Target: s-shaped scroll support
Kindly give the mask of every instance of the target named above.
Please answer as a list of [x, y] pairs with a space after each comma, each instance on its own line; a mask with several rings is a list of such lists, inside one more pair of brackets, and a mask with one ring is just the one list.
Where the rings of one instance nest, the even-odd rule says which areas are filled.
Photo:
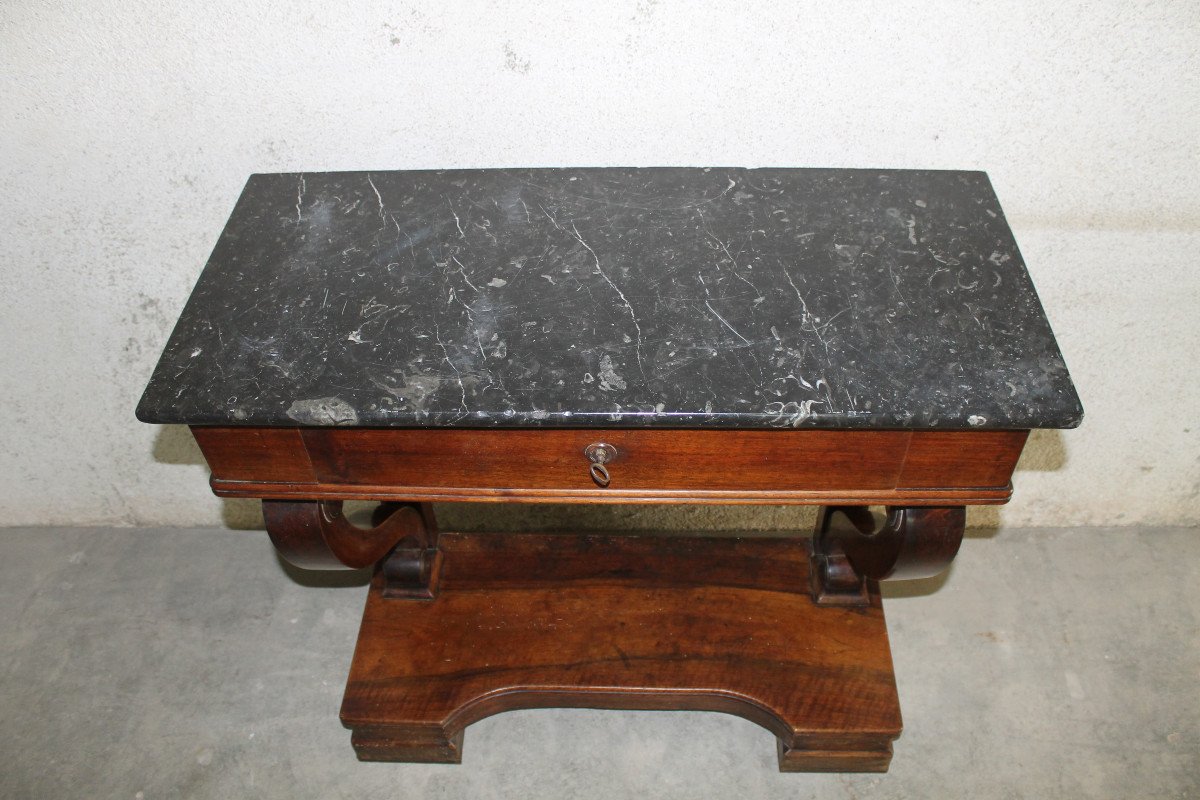
[[888, 507], [885, 521], [879, 528], [868, 508], [861, 506], [822, 507], [814, 533], [810, 575], [813, 600], [820, 605], [856, 606], [869, 604], [867, 580], [908, 579], [928, 577], [941, 572], [954, 559], [961, 543], [965, 522], [964, 506], [938, 507]]
[[382, 596], [390, 598], [432, 599], [436, 595], [441, 556], [437, 543], [437, 527], [430, 504], [383, 503], [376, 511], [373, 519], [374, 527], [366, 529], [351, 524], [343, 515], [341, 501], [301, 501], [263, 500], [263, 511], [268, 533], [282, 557], [299, 568], [319, 570], [361, 569], [378, 563], [384, 586]]

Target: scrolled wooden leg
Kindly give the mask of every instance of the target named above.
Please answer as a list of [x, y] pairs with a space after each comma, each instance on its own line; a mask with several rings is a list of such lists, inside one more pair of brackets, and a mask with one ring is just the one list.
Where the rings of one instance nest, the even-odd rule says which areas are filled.
[[818, 519], [812, 545], [811, 589], [814, 601], [823, 605], [868, 605], [867, 580], [912, 579], [932, 576], [942, 571], [953, 560], [960, 546], [965, 526], [965, 510], [963, 506], [941, 507], [889, 507], [883, 526], [876, 527], [874, 518], [866, 507], [823, 507]]
[[[438, 531], [432, 505], [428, 503], [407, 505], [408, 510], [415, 509], [420, 517], [420, 535], [405, 537], [379, 565], [383, 581], [382, 597], [387, 598], [432, 599], [436, 596], [442, 561], [442, 553], [438, 546]], [[393, 504], [384, 503], [376, 511], [376, 517], [388, 518], [398, 512], [390, 509]]]
[[430, 504], [385, 503], [377, 509], [373, 519], [374, 527], [366, 530], [353, 525], [343, 515], [341, 501], [295, 501], [263, 500], [263, 510], [268, 532], [276, 548], [285, 559], [299, 567], [319, 570], [358, 569], [377, 564], [383, 577], [385, 597], [431, 598], [435, 595], [440, 555], [437, 545], [437, 527]]

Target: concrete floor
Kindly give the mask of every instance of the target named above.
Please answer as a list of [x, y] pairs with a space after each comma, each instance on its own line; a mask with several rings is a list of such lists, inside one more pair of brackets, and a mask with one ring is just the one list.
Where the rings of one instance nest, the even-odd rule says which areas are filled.
[[712, 713], [551, 710], [507, 713], [468, 727], [461, 766], [363, 764], [356, 761], [337, 713], [365, 590], [363, 575], [351, 572], [331, 581], [282, 568], [263, 533], [218, 530], [12, 529], [0, 532], [0, 721], [0, 796], [7, 798], [132, 798], [596, 797], [1199, 797], [1200, 785], [1200, 530], [1125, 528], [982, 532], [968, 539], [947, 578], [889, 589], [886, 606], [906, 727], [887, 775], [782, 775], [776, 772], [773, 738], [742, 719]]

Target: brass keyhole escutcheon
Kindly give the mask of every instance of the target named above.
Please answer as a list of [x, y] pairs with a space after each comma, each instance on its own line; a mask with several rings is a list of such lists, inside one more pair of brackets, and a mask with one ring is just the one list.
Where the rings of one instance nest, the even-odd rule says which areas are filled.
[[615, 447], [606, 443], [593, 443], [584, 448], [584, 455], [589, 461], [589, 473], [593, 481], [600, 487], [607, 487], [611, 479], [607, 464], [616, 458], [617, 452]]

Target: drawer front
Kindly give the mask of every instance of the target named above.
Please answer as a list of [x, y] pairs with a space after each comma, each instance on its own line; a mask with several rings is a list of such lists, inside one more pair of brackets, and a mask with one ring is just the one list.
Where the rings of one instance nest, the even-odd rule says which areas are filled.
[[[943, 505], [1005, 502], [1011, 493], [1010, 477], [1022, 450], [1028, 431], [817, 431], [493, 429], [461, 430], [197, 427], [192, 429], [213, 471], [213, 491], [229, 497], [552, 502], [603, 502], [869, 504], [880, 503]], [[610, 482], [603, 487], [593, 478], [584, 449], [604, 442], [616, 451], [606, 465]]]
[[318, 482], [356, 485], [426, 487], [488, 487], [496, 489], [590, 490], [599, 488], [584, 452], [590, 444], [606, 443], [616, 450], [606, 464], [612, 490], [831, 490], [853, 486], [863, 489], [890, 489], [896, 486], [912, 434], [901, 431], [675, 431], [653, 430], [442, 430], [312, 429], [301, 432]]

